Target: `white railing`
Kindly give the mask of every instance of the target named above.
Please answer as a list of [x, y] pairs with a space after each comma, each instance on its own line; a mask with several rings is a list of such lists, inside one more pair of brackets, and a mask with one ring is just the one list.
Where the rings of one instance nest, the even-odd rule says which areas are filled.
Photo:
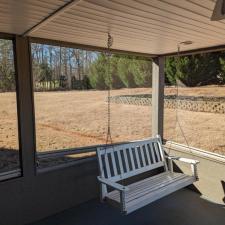
[[189, 147], [186, 145], [181, 144], [171, 141], [165, 141], [165, 149], [169, 150], [169, 149], [190, 154], [213, 161], [215, 161], [219, 163], [225, 164], [225, 156], [215, 153], [204, 150], [197, 148], [193, 147]]

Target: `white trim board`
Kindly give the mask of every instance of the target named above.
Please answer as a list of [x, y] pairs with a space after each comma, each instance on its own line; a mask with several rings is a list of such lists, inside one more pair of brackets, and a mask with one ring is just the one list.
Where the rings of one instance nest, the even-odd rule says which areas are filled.
[[166, 141], [165, 145], [165, 150], [169, 149], [177, 151], [182, 152], [203, 158], [211, 161], [215, 161], [222, 164], [225, 164], [225, 156], [200, 149], [199, 148], [189, 147], [185, 145], [170, 141]]

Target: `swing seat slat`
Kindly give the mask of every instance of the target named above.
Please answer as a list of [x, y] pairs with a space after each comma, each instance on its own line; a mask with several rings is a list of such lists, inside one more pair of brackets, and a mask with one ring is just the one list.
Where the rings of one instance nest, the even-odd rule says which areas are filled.
[[[124, 214], [128, 214], [167, 195], [187, 186], [198, 180], [197, 169], [197, 165], [199, 162], [195, 160], [175, 157], [167, 157], [168, 161], [168, 166], [166, 159], [160, 137], [159, 137], [141, 141], [137, 141], [121, 145], [116, 145], [106, 149], [104, 148], [98, 148], [97, 153], [100, 171], [100, 175], [98, 179], [101, 185], [101, 200], [106, 201], [116, 207], [119, 207]], [[152, 176], [126, 186], [122, 185], [120, 181], [152, 170], [162, 167], [164, 171], [159, 174]], [[182, 162], [191, 164], [192, 176], [181, 173], [176, 173], [173, 171], [172, 160], [179, 160]], [[108, 191], [108, 187], [112, 188], [114, 190]]]
[[[164, 175], [162, 176], [157, 175], [150, 178], [144, 179], [144, 180], [127, 186], [128, 190], [125, 195], [125, 203], [126, 207], [124, 213], [128, 214], [163, 197], [193, 183], [196, 180], [192, 177], [184, 174], [178, 173], [174, 173], [166, 172], [159, 175]], [[105, 199], [108, 203], [117, 207], [120, 208], [120, 194], [116, 189], [107, 195]]]

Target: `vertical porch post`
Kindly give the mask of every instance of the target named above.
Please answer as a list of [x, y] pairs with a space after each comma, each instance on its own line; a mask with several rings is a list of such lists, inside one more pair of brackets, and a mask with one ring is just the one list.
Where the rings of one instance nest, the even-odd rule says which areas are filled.
[[158, 133], [163, 139], [163, 129], [164, 109], [164, 80], [165, 82], [164, 73], [164, 66], [165, 58], [160, 56], [160, 57], [155, 58], [153, 59], [152, 72], [152, 136], [154, 136], [155, 137]]
[[33, 96], [32, 71], [29, 40], [27, 37], [15, 36], [15, 45], [14, 49], [15, 59], [15, 65], [17, 76], [17, 82], [18, 86], [17, 90], [18, 96], [18, 111], [20, 142], [20, 147], [22, 154], [22, 166], [23, 176], [29, 178], [35, 175], [35, 138], [34, 119]]

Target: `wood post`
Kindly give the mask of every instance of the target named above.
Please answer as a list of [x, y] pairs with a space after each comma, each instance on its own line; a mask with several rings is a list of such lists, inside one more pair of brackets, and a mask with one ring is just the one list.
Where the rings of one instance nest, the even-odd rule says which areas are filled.
[[164, 79], [165, 81], [164, 74], [164, 58], [163, 56], [161, 57], [153, 58], [152, 73], [152, 136], [155, 137], [156, 135], [160, 135], [163, 140], [163, 128], [164, 108]]
[[18, 111], [19, 125], [20, 143], [20, 147], [22, 154], [22, 166], [23, 176], [29, 178], [35, 175], [36, 168], [35, 157], [35, 127], [34, 123], [35, 121], [34, 117], [33, 96], [32, 71], [30, 52], [30, 47], [29, 40], [27, 37], [15, 36], [15, 48], [14, 54], [15, 52], [15, 65], [17, 76], [17, 80], [18, 88], [17, 86], [18, 100]]

